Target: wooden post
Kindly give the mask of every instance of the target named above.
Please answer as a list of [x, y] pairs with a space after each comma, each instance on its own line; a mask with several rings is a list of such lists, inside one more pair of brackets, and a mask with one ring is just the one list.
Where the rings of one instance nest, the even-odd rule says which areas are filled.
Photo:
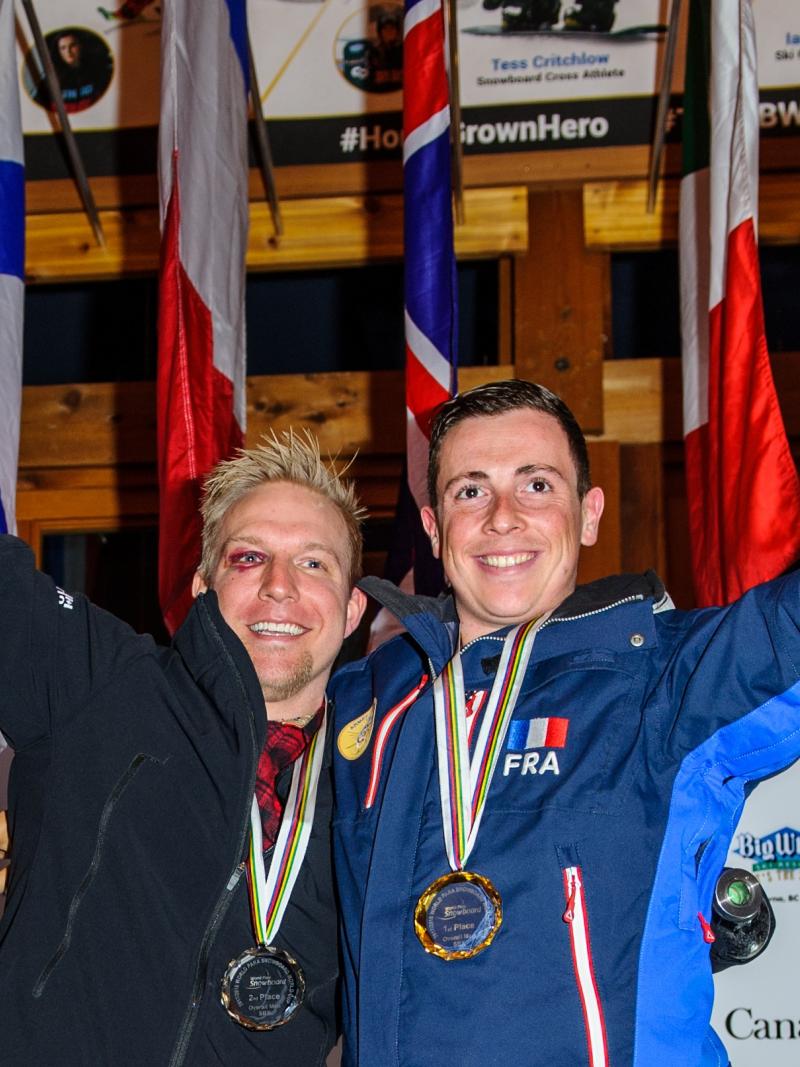
[[529, 253], [515, 259], [514, 286], [514, 354], [516, 375], [542, 383], [564, 398], [586, 433], [603, 433], [602, 362], [607, 348], [610, 317], [610, 267], [607, 253], [586, 252], [581, 189], [529, 193]]
[[605, 509], [601, 520], [599, 537], [595, 546], [581, 550], [578, 577], [579, 583], [584, 583], [621, 571], [621, 494], [620, 471], [620, 447], [617, 441], [589, 439], [588, 446], [593, 483], [602, 487], [605, 494]]
[[651, 568], [656, 570], [663, 579], [666, 575], [667, 557], [665, 538], [665, 517], [663, 465], [663, 445], [659, 443], [625, 444], [620, 449], [621, 528], [622, 570], [640, 572]]

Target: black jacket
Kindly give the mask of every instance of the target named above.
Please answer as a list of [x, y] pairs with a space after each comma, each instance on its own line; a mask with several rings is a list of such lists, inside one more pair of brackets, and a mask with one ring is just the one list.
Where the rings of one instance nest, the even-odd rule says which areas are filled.
[[79, 596], [69, 597], [35, 569], [30, 551], [16, 538], [0, 537], [0, 728], [16, 750], [10, 785], [9, 806], [14, 858], [5, 914], [0, 925], [0, 1042], [4, 1064], [102, 1067], [203, 1067], [214, 1064], [309, 1067], [322, 1063], [335, 1040], [336, 922], [330, 871], [330, 757], [322, 773], [314, 828], [307, 855], [276, 941], [300, 962], [307, 981], [306, 1002], [292, 1021], [272, 1032], [248, 1032], [230, 1019], [219, 1002], [220, 981], [229, 961], [254, 944], [243, 865], [258, 754], [265, 738], [264, 703], [257, 677], [244, 647], [222, 619], [213, 592], [199, 598], [171, 648], [162, 648]]

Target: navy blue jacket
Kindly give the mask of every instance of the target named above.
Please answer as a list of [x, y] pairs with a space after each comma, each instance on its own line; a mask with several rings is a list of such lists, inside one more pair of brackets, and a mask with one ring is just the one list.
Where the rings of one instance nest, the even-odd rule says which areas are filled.
[[[364, 586], [399, 615], [409, 631], [334, 678], [336, 705], [334, 857], [343, 914], [346, 1064], [350, 1067], [476, 1067], [547, 1064], [557, 1067], [718, 1067], [728, 1062], [724, 1047], [708, 1026], [714, 989], [702, 920], [710, 920], [712, 892], [750, 784], [791, 764], [800, 754], [800, 609], [797, 574], [755, 589], [730, 608], [685, 612], [675, 610], [654, 574], [607, 579], [577, 590], [540, 630], [491, 788], [479, 835], [466, 867], [489, 877], [503, 898], [504, 918], [493, 944], [472, 959], [447, 961], [426, 953], [414, 933], [413, 910], [422, 890], [447, 871], [438, 790], [431, 683], [454, 650], [458, 627], [451, 600], [415, 601], [376, 581]], [[467, 694], [490, 689], [504, 634], [499, 632], [471, 643], [462, 654]], [[543, 734], [555, 740], [526, 749], [526, 738]], [[528, 733], [530, 719], [549, 720]]]
[[0, 728], [16, 750], [9, 790], [13, 859], [6, 911], [0, 925], [0, 1061], [22, 1067], [220, 1067], [312, 1067], [323, 1064], [336, 1036], [335, 991], [338, 968], [335, 910], [331, 886], [330, 823], [332, 800], [329, 771], [320, 778], [317, 813], [307, 855], [276, 941], [302, 963], [308, 994], [295, 1019], [273, 1032], [249, 1032], [230, 1019], [220, 1003], [220, 982], [229, 961], [254, 944], [243, 865], [257, 760], [267, 730], [263, 696], [247, 651], [222, 619], [213, 592], [199, 598], [171, 648], [161, 648], [79, 596], [70, 597], [34, 568], [31, 551], [14, 537], [0, 537]]

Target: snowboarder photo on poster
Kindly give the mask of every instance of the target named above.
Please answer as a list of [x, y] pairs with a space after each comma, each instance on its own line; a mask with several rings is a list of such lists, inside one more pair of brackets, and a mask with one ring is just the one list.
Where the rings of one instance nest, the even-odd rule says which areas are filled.
[[[53, 62], [65, 109], [70, 114], [88, 109], [100, 99], [109, 87], [114, 71], [114, 60], [108, 45], [98, 34], [81, 27], [70, 26], [45, 34], [45, 41]], [[25, 85], [32, 99], [41, 106], [54, 111], [55, 107], [43, 71], [37, 79], [33, 78], [34, 61], [32, 55], [28, 60], [25, 71]]]
[[403, 66], [403, 13], [400, 5], [378, 6], [370, 8], [370, 24], [373, 30], [368, 36], [344, 41], [339, 65], [342, 73], [351, 84], [364, 91], [378, 93], [394, 92], [402, 88]]
[[[483, 8], [489, 11], [501, 9], [502, 29], [509, 31], [546, 31], [555, 29], [561, 15], [561, 0], [483, 0]], [[618, 0], [574, 0], [564, 13], [563, 31], [607, 33], [612, 29], [615, 17], [614, 8]]]

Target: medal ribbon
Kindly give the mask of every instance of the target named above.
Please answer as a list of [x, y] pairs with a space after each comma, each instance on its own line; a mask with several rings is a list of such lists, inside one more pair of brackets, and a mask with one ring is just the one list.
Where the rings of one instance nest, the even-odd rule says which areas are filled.
[[251, 809], [251, 830], [248, 864], [251, 912], [254, 930], [259, 944], [268, 945], [277, 933], [306, 852], [312, 828], [320, 773], [324, 755], [327, 718], [327, 707], [319, 728], [306, 750], [294, 764], [290, 789], [276, 841], [268, 875], [264, 867], [262, 825], [257, 800], [253, 797]]
[[506, 637], [498, 669], [480, 728], [473, 755], [470, 760], [466, 714], [466, 701], [460, 650], [451, 659], [433, 685], [440, 794], [446, 852], [452, 871], [462, 870], [474, 846], [492, 779], [520, 691], [537, 633], [547, 616], [516, 626]]

